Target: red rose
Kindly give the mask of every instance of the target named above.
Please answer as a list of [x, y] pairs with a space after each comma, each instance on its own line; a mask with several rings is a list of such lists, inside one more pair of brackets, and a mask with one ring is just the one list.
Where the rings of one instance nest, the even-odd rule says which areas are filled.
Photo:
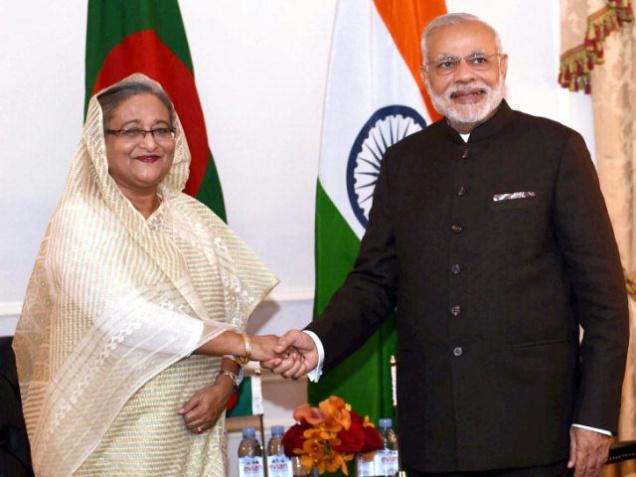
[[360, 452], [367, 453], [375, 450], [379, 450], [383, 448], [384, 443], [382, 437], [375, 427], [364, 427], [364, 444]]
[[361, 425], [361, 427], [364, 423], [364, 419], [359, 414], [352, 410], [351, 412], [350, 410], [351, 422], [355, 422]]
[[360, 452], [365, 442], [365, 434], [361, 419], [354, 419], [354, 414], [352, 411], [351, 416], [351, 424], [348, 430], [341, 430], [337, 436], [341, 441], [341, 445], [334, 446], [334, 450], [337, 452], [349, 454]]
[[284, 449], [285, 454], [289, 457], [293, 457], [299, 454], [294, 453], [294, 449], [302, 449], [304, 440], [303, 434], [305, 430], [312, 427], [304, 421], [300, 424], [296, 424], [289, 428], [283, 435], [282, 442]]
[[352, 426], [355, 424], [360, 426], [362, 429], [364, 437], [363, 444], [355, 452], [366, 453], [376, 450], [382, 449], [384, 444], [382, 437], [375, 427], [364, 427], [365, 419], [354, 411], [350, 411]]

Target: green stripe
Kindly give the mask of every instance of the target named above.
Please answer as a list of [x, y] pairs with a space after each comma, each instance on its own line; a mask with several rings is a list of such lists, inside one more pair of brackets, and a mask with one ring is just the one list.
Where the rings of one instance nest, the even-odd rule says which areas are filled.
[[196, 197], [197, 199], [206, 205], [212, 210], [225, 222], [227, 222], [226, 213], [219, 177], [212, 154], [210, 154], [207, 165], [206, 171], [198, 193]]
[[153, 29], [161, 39], [184, 64], [192, 71], [192, 63], [184, 27], [177, 0], [89, 0], [88, 8], [86, 48], [86, 93], [85, 108], [88, 103], [100, 69], [108, 53], [128, 35], [146, 29]]
[[[380, 328], [361, 348], [335, 368], [322, 376], [319, 382], [309, 386], [310, 401], [315, 404], [333, 394], [341, 397], [351, 404], [354, 410], [363, 415], [368, 415], [376, 424], [379, 417], [392, 417], [389, 358], [395, 351], [396, 337], [394, 319], [389, 319]], [[318, 316], [326, 306], [332, 295], [343, 282], [352, 268], [359, 249], [359, 240], [318, 182], [316, 204], [316, 291], [314, 316]]]
[[320, 181], [318, 181], [316, 199], [316, 237], [315, 246], [316, 268], [316, 287], [314, 307], [314, 317], [322, 312], [333, 294], [342, 283], [352, 268], [358, 252], [360, 244], [359, 240], [323, 189]]

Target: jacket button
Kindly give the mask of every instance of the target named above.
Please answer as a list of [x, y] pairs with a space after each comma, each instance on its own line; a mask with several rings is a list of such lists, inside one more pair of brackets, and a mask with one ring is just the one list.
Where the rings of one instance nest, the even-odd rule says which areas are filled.
[[456, 317], [460, 315], [461, 311], [461, 307], [459, 305], [455, 305], [450, 308], [450, 310], [451, 314]]
[[455, 357], [459, 357], [463, 355], [463, 351], [462, 347], [455, 347], [453, 350], [453, 354]]
[[451, 226], [451, 230], [452, 232], [457, 234], [462, 232], [463, 228], [461, 225], [457, 224], [452, 224]]
[[461, 197], [465, 195], [467, 192], [466, 186], [461, 185], [457, 192], [457, 196]]
[[469, 157], [469, 151], [468, 147], [465, 147], [462, 152], [461, 157], [463, 159], [465, 159]]
[[461, 268], [459, 264], [453, 264], [450, 269], [452, 273], [452, 274], [457, 275], [461, 272]]

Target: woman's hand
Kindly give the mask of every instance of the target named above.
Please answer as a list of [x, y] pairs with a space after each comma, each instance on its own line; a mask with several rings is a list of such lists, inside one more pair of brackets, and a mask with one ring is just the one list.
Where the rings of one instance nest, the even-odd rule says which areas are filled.
[[217, 379], [215, 383], [199, 390], [186, 402], [179, 412], [184, 418], [185, 423], [189, 430], [198, 434], [204, 432], [213, 427], [224, 410], [234, 390], [230, 377], [221, 375]]
[[278, 342], [278, 337], [274, 335], [246, 335], [250, 343], [246, 343], [242, 333], [232, 330], [228, 330], [221, 334], [217, 337], [205, 343], [195, 350], [195, 353], [213, 356], [231, 355], [239, 358], [244, 356], [249, 349], [250, 359], [256, 361], [267, 361], [276, 358], [286, 358], [289, 353], [285, 353], [285, 356], [277, 354], [274, 350]]
[[280, 356], [274, 350], [278, 342], [278, 337], [274, 335], [250, 335], [249, 337], [251, 342], [252, 348], [250, 359], [256, 361], [266, 361]]

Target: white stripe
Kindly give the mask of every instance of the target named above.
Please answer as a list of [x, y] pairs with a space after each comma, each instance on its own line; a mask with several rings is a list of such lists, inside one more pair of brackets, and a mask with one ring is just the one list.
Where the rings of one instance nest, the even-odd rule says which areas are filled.
[[354, 142], [361, 129], [374, 112], [383, 107], [396, 104], [405, 105], [415, 109], [429, 125], [430, 119], [423, 102], [418, 86], [395, 44], [372, 0], [347, 0], [339, 2], [332, 44], [324, 114], [319, 176], [321, 185], [358, 237], [362, 236], [364, 229], [356, 217], [350, 204], [346, 181], [347, 163]]
[[250, 381], [251, 385], [252, 399], [252, 415], [260, 415], [264, 413], [263, 403], [262, 386], [261, 379], [260, 375], [252, 375]]

